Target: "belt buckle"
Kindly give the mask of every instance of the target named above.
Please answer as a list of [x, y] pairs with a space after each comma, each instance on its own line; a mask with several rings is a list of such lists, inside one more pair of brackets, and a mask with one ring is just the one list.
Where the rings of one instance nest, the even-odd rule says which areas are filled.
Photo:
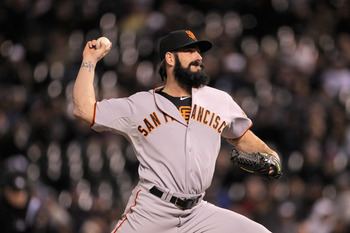
[[176, 197], [175, 203], [174, 203], [177, 208], [178, 206], [178, 208], [183, 210], [190, 209], [192, 208], [195, 201], [196, 200], [190, 199], [184, 199], [184, 200], [178, 197]]
[[177, 197], [176, 198], [174, 204], [177, 208], [181, 209], [185, 209], [186, 208], [182, 206], [177, 202], [183, 201], [181, 198]]

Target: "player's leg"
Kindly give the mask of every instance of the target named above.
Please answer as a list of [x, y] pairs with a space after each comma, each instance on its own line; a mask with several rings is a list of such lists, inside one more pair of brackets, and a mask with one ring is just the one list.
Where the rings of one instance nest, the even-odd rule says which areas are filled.
[[218, 207], [208, 202], [203, 201], [193, 210], [192, 214], [185, 218], [183, 218], [183, 223], [180, 228], [180, 232], [194, 232], [217, 233], [217, 232], [224, 233], [238, 232], [241, 233], [272, 233], [262, 225], [242, 215], [232, 211]]
[[118, 221], [112, 233], [150, 232], [178, 233], [177, 226], [179, 222], [178, 218], [173, 216], [172, 210], [163, 205], [168, 203], [166, 203], [157, 197], [149, 193], [148, 189], [141, 186], [137, 186], [133, 191], [131, 196], [129, 200], [124, 213], [122, 219]]

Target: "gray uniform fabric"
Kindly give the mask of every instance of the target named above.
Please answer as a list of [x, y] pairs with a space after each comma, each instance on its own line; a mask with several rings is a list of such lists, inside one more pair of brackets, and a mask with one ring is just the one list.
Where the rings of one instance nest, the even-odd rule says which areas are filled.
[[[234, 226], [241, 227], [240, 219], [252, 225], [249, 231], [242, 230], [237, 232], [264, 232], [262, 226], [236, 213], [212, 205], [202, 200], [192, 209], [183, 211], [176, 207], [165, 198], [161, 199], [147, 192], [153, 185], [166, 192], [171, 196], [175, 194], [180, 197], [204, 196], [205, 190], [210, 186], [214, 172], [215, 164], [220, 148], [222, 136], [231, 139], [240, 137], [249, 129], [252, 123], [242, 110], [227, 93], [210, 87], [192, 88], [192, 105], [188, 124], [180, 112], [171, 101], [151, 90], [147, 92], [140, 92], [126, 98], [104, 100], [96, 104], [94, 124], [92, 128], [97, 131], [108, 130], [125, 136], [133, 146], [139, 162], [139, 184], [135, 189], [125, 210], [123, 219], [119, 221], [114, 232], [212, 232], [226, 232]], [[181, 229], [179, 221], [187, 221], [192, 219], [185, 230]], [[202, 229], [194, 230], [204, 220], [211, 225]], [[216, 231], [214, 227], [219, 222], [224, 224], [222, 231]], [[198, 209], [206, 210], [208, 214], [199, 214]], [[156, 220], [159, 226], [152, 224]], [[180, 216], [187, 216], [184, 220]], [[256, 227], [257, 231], [251, 231]]]

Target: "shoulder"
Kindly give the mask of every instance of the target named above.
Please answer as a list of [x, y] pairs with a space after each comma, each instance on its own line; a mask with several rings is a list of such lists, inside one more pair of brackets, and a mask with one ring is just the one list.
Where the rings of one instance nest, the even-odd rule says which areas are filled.
[[151, 98], [153, 97], [153, 90], [148, 90], [150, 91], [141, 91], [133, 94], [128, 97], [128, 99], [133, 100], [137, 100]]
[[204, 86], [193, 90], [193, 92], [194, 92], [200, 95], [214, 96], [218, 97], [227, 98], [233, 99], [232, 98], [227, 92], [220, 90], [219, 89], [208, 86]]

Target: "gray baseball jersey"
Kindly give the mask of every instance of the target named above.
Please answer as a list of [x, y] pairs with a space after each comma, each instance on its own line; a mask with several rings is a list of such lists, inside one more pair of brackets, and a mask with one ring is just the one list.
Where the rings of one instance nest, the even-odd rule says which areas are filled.
[[251, 122], [236, 103], [232, 100], [231, 96], [222, 91], [206, 86], [192, 91], [192, 110], [188, 124], [181, 113], [169, 100], [153, 91], [136, 93], [128, 98], [104, 100], [97, 103], [95, 119], [93, 130], [109, 130], [122, 134], [131, 142], [140, 163], [139, 174], [141, 180], [146, 180], [159, 186], [168, 188], [177, 192], [188, 194], [198, 194], [203, 192], [210, 186], [214, 171], [215, 163], [220, 147], [221, 134], [227, 138], [238, 138], [250, 127]]
[[[170, 101], [161, 95], [156, 93], [156, 89], [145, 92], [140, 92], [126, 98], [104, 100], [95, 104], [95, 116], [93, 129], [97, 131], [108, 130], [125, 136], [133, 146], [139, 162], [139, 174], [140, 182], [134, 191], [125, 210], [123, 221], [118, 224], [119, 232], [123, 232], [120, 227], [126, 220], [127, 214], [132, 212], [136, 216], [136, 200], [140, 195], [141, 187], [145, 187], [142, 197], [151, 186], [155, 185], [162, 190], [167, 190], [183, 197], [194, 195], [203, 194], [210, 185], [212, 180], [216, 161], [221, 146], [221, 136], [232, 139], [240, 137], [248, 130], [252, 123], [239, 106], [235, 103], [230, 95], [225, 92], [207, 86], [192, 89], [192, 109], [185, 108], [180, 110]], [[145, 227], [147, 221], [141, 220], [144, 216], [137, 219], [129, 217], [128, 221], [134, 221], [130, 226], [136, 227], [136, 222], [143, 227], [134, 231], [148, 232]], [[145, 195], [144, 202], [150, 203], [155, 197]], [[152, 222], [158, 214], [153, 217], [149, 217], [148, 222]], [[139, 199], [138, 204], [140, 209], [143, 201]], [[189, 118], [188, 123], [184, 117], [186, 113]], [[163, 228], [160, 232], [171, 232]], [[262, 232], [259, 224], [258, 232]], [[232, 219], [228, 221], [232, 226]], [[216, 215], [220, 218], [225, 219], [220, 215]], [[146, 209], [155, 207], [142, 207]]]

